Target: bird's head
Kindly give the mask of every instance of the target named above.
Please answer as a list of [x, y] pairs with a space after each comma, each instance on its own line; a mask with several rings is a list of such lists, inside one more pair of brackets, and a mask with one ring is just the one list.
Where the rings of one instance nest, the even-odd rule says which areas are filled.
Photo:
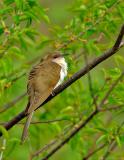
[[54, 53], [47, 55], [44, 59], [44, 60], [51, 61], [60, 65], [60, 66], [66, 63], [65, 60], [64, 55], [66, 55], [59, 52], [60, 51], [55, 51]]
[[51, 61], [55, 63], [56, 63], [62, 67], [62, 69], [67, 71], [67, 64], [65, 60], [64, 56], [68, 54], [63, 54], [58, 51], [56, 51], [52, 54], [49, 54], [45, 59], [49, 61]]
[[43, 59], [47, 60], [51, 60], [50, 61], [57, 59], [57, 60], [65, 57], [59, 52], [57, 51], [53, 52], [55, 53], [50, 53]]

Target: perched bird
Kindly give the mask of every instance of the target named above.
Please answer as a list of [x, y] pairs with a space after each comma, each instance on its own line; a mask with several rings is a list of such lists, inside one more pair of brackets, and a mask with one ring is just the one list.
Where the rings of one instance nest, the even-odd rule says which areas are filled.
[[21, 140], [23, 143], [27, 136], [29, 126], [35, 109], [39, 107], [49, 96], [52, 92], [62, 81], [67, 74], [67, 64], [63, 55], [58, 52], [54, 52], [54, 54], [50, 54], [47, 56], [38, 64], [32, 69], [29, 75], [27, 88], [27, 92], [29, 97], [29, 102], [25, 111], [28, 115], [27, 118], [23, 131]]

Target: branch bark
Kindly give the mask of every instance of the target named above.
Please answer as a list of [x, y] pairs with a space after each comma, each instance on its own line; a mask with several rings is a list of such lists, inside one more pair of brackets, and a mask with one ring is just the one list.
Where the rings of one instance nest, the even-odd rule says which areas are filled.
[[[120, 32], [115, 42], [115, 43], [112, 48], [108, 50], [100, 56], [96, 58], [90, 62], [83, 68], [77, 72], [71, 77], [66, 81], [55, 89], [54, 92], [54, 96], [50, 95], [45, 102], [38, 107], [38, 108], [42, 106], [56, 96], [60, 93], [65, 89], [68, 87], [77, 80], [79, 79], [86, 74], [95, 67], [99, 64], [107, 59], [116, 53], [124, 44], [122, 43], [121, 43], [123, 38], [124, 32], [124, 23], [121, 28]], [[13, 118], [7, 123], [4, 126], [6, 130], [9, 130], [11, 128], [21, 120], [28, 115], [25, 114], [25, 110], [23, 111]], [[2, 134], [3, 133], [0, 133], [0, 137]]]

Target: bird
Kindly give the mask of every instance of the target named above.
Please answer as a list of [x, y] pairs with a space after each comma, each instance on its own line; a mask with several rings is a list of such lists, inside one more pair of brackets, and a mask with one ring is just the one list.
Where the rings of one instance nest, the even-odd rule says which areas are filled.
[[21, 143], [22, 143], [26, 140], [28, 133], [28, 129], [33, 115], [35, 110], [48, 98], [50, 94], [52, 94], [54, 89], [59, 85], [61, 84], [67, 74], [67, 62], [65, 61], [64, 54], [61, 53], [57, 51], [52, 52], [54, 53], [50, 53], [41, 60], [37, 65], [33, 67], [29, 74], [28, 79], [27, 89], [28, 97], [28, 102], [27, 106], [25, 110], [25, 114], [27, 115], [27, 119], [25, 124], [24, 127], [21, 139]]

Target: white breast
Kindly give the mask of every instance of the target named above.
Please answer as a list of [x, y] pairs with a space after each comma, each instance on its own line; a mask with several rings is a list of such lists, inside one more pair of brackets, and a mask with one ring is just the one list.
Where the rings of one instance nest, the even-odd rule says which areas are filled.
[[61, 66], [60, 77], [59, 81], [58, 82], [55, 87], [55, 88], [61, 84], [67, 74], [67, 64], [64, 58], [62, 57], [58, 57], [60, 58], [56, 58], [56, 59], [52, 61], [60, 65]]

